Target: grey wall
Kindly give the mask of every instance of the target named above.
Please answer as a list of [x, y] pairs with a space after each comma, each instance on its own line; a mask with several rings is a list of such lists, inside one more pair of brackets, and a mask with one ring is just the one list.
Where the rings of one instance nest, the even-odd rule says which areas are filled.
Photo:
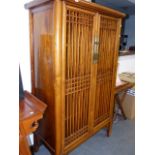
[[124, 32], [123, 34], [128, 35], [127, 48], [130, 46], [136, 45], [135, 44], [135, 15], [131, 15], [131, 16], [128, 17], [130, 18], [125, 19]]
[[[127, 47], [135, 45], [135, 0], [92, 0], [95, 1], [95, 2], [108, 7], [118, 10], [125, 13], [125, 14], [130, 15], [128, 16], [130, 17], [125, 19], [125, 23], [124, 23], [123, 25], [124, 29], [122, 33], [122, 34], [127, 35], [128, 35], [128, 40], [126, 48], [129, 48]], [[125, 28], [124, 25], [124, 24], [125, 24]]]

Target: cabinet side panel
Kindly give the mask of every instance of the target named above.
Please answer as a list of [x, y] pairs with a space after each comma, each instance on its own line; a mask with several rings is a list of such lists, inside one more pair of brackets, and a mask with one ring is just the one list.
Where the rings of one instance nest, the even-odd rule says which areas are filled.
[[53, 3], [51, 3], [35, 8], [31, 11], [33, 23], [33, 31], [31, 32], [33, 37], [30, 41], [34, 44], [31, 50], [33, 57], [31, 62], [33, 62], [32, 67], [33, 72], [32, 73], [33, 82], [32, 86], [33, 94], [40, 99], [46, 103], [48, 107], [45, 113], [44, 119], [41, 122], [38, 132], [39, 136], [42, 138], [50, 145], [51, 149], [55, 149], [55, 103], [54, 84], [55, 78], [54, 53], [53, 49], [54, 45], [54, 33], [53, 22], [54, 18], [53, 11]]

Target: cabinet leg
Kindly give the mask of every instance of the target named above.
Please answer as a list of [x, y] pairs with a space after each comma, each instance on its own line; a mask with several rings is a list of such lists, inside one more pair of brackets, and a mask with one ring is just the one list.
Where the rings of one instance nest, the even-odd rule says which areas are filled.
[[107, 130], [107, 135], [109, 138], [112, 134], [112, 123], [109, 123]]

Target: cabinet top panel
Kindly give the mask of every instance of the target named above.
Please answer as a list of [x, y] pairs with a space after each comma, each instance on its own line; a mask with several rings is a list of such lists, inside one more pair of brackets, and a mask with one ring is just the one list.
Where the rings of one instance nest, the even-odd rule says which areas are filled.
[[75, 2], [75, 0], [34, 0], [30, 2], [26, 4], [25, 3], [25, 8], [28, 9], [34, 9], [32, 8], [37, 7], [48, 3], [52, 1], [63, 1], [67, 4], [72, 6], [76, 6], [81, 8], [90, 10], [94, 12], [102, 13], [106, 15], [110, 15], [116, 17], [122, 18], [126, 16], [125, 14], [119, 11], [103, 6], [92, 2], [88, 2], [84, 0], [78, 0], [78, 2]]

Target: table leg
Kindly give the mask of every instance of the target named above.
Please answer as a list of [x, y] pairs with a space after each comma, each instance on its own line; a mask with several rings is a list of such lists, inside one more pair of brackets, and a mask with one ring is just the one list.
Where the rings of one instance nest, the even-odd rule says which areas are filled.
[[122, 105], [122, 103], [118, 94], [116, 94], [115, 97], [117, 103], [120, 109], [125, 120], [127, 119], [127, 118], [124, 112]]

